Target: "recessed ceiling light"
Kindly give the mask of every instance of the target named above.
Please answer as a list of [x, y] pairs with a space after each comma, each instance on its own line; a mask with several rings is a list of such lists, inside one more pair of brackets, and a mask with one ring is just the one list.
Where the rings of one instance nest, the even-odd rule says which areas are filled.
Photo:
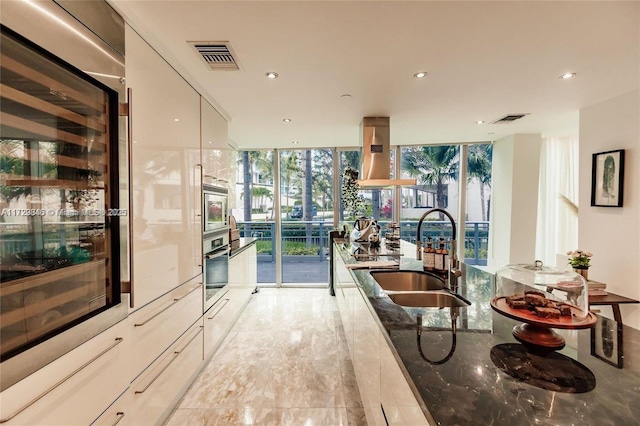
[[427, 72], [422, 71], [414, 74], [414, 77], [419, 79], [423, 78], [427, 76]]
[[173, 120], [174, 122], [178, 122], [181, 120], [178, 118], [174, 118]]
[[479, 124], [484, 124], [484, 121], [480, 120], [476, 121], [476, 124], [481, 125]]
[[343, 94], [342, 93], [341, 98], [350, 98], [353, 96], [349, 94]]
[[487, 135], [493, 135], [496, 133], [492, 132], [488, 132], [490, 133], [487, 133]]
[[576, 73], [566, 73], [562, 75], [559, 77], [562, 79], [570, 79], [576, 76]]
[[290, 118], [285, 118], [284, 117], [283, 122], [288, 123], [292, 121]]
[[267, 72], [265, 75], [266, 77], [270, 79], [274, 79], [278, 78], [278, 74], [275, 72]]
[[297, 141], [292, 141], [292, 145], [293, 143], [294, 145], [300, 143]]
[[214, 143], [212, 141], [208, 141], [209, 145], [210, 144]]

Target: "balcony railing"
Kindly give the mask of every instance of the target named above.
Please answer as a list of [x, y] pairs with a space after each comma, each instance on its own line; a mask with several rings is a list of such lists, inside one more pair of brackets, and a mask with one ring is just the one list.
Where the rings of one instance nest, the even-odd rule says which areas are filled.
[[[326, 261], [329, 248], [328, 232], [333, 229], [333, 224], [329, 222], [313, 221], [282, 221], [282, 251], [286, 261], [286, 256], [308, 256], [308, 260]], [[466, 222], [464, 233], [465, 263], [475, 265], [486, 265], [487, 259], [489, 226], [489, 222]], [[259, 260], [275, 262], [275, 253], [273, 249], [277, 237], [274, 222], [266, 222], [254, 221], [252, 222], [237, 222], [242, 237], [253, 237], [264, 243], [258, 243]], [[444, 238], [448, 241], [451, 237], [451, 229], [449, 221], [424, 221], [421, 230], [423, 243], [430, 237], [434, 239]], [[400, 230], [402, 239], [415, 244], [417, 221], [402, 221]], [[379, 221], [384, 234], [387, 222]], [[458, 236], [458, 245], [461, 240]]]

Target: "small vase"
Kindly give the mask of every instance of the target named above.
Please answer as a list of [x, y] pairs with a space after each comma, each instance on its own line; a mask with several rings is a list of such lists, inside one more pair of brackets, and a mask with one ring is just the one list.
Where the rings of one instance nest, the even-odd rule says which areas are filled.
[[574, 271], [579, 274], [586, 280], [588, 281], [588, 268], [574, 268]]

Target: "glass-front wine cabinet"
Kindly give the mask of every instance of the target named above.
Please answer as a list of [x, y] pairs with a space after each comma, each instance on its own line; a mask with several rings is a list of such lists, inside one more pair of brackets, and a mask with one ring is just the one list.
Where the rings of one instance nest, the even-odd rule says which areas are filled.
[[0, 107], [0, 321], [1, 356], [3, 361], [121, 302], [120, 289], [118, 242], [119, 217], [128, 213], [118, 208], [118, 93], [89, 75], [52, 55], [3, 26], [1, 34]]

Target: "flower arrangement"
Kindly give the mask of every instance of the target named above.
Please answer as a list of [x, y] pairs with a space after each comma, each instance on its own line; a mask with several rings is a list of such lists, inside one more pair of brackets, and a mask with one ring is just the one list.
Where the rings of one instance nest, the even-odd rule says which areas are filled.
[[574, 268], [579, 269], [588, 269], [590, 266], [590, 258], [594, 255], [590, 252], [586, 252], [581, 250], [576, 250], [574, 251], [568, 251], [566, 255], [570, 255], [568, 263]]

